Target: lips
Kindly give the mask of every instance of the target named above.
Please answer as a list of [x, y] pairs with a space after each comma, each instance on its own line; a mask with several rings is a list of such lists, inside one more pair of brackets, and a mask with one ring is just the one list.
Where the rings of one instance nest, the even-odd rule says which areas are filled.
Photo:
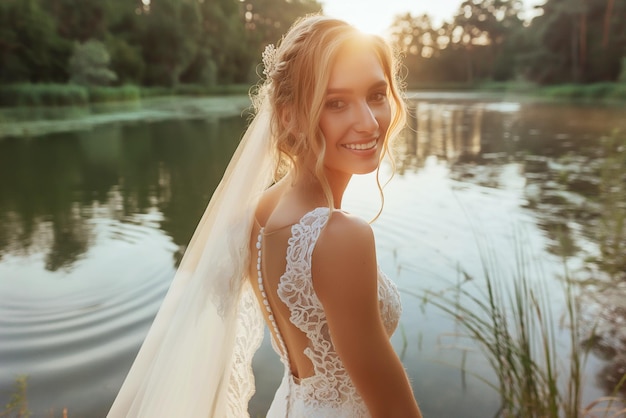
[[343, 147], [352, 150], [359, 150], [357, 151], [365, 150], [369, 150], [375, 148], [378, 140], [378, 138], [376, 138], [366, 143], [358, 143], [342, 144]]

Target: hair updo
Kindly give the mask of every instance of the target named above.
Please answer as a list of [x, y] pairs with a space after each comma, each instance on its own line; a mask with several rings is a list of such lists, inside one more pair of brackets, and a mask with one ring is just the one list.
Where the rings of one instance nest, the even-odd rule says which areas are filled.
[[332, 66], [342, 48], [357, 44], [371, 48], [378, 58], [388, 83], [391, 111], [391, 122], [384, 141], [381, 159], [388, 154], [389, 140], [397, 135], [405, 123], [405, 106], [400, 93], [397, 62], [388, 44], [380, 36], [365, 34], [343, 21], [320, 15], [314, 15], [298, 19], [275, 48], [271, 45], [267, 47], [263, 55], [265, 79], [253, 100], [258, 108], [264, 100], [268, 100], [272, 109], [271, 132], [275, 148], [279, 154], [276, 175], [277, 180], [292, 169], [299, 169], [303, 161], [315, 161], [315, 175], [324, 189], [330, 208], [333, 203], [332, 194], [324, 173], [325, 140], [319, 126]]

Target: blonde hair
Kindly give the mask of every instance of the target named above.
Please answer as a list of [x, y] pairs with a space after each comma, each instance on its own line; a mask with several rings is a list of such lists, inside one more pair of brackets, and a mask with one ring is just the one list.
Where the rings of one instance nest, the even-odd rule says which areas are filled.
[[[331, 209], [334, 203], [332, 193], [324, 172], [325, 141], [319, 125], [332, 66], [339, 52], [344, 48], [356, 44], [371, 48], [378, 58], [388, 84], [391, 109], [391, 121], [383, 145], [381, 160], [387, 155], [393, 160], [389, 151], [389, 143], [405, 125], [405, 106], [401, 92], [397, 61], [388, 44], [380, 36], [365, 34], [343, 21], [320, 15], [312, 15], [297, 20], [284, 36], [275, 50], [271, 46], [264, 54], [264, 59], [266, 79], [253, 99], [258, 105], [263, 99], [268, 99], [273, 111], [271, 125], [274, 147], [279, 153], [275, 176], [277, 181], [291, 169], [297, 170], [299, 161], [316, 161], [314, 174], [321, 185]], [[377, 168], [377, 183], [382, 198], [382, 189]]]

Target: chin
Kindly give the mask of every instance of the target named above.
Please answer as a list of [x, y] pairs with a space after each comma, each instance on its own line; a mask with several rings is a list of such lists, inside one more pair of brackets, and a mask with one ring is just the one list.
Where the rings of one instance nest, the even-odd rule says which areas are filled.
[[379, 166], [379, 164], [377, 164], [370, 167], [365, 167], [358, 169], [353, 172], [354, 175], [362, 175], [369, 174], [377, 170]]

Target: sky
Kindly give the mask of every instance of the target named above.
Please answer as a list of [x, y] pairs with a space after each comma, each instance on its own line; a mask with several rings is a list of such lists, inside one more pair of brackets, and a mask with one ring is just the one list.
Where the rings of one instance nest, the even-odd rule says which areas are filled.
[[[438, 26], [443, 20], [450, 20], [463, 0], [321, 0], [325, 14], [331, 16], [345, 20], [363, 31], [380, 35], [384, 35], [396, 15], [408, 12], [415, 16], [427, 13], [433, 18], [434, 24]], [[524, 0], [527, 7], [543, 2], [540, 0]]]

